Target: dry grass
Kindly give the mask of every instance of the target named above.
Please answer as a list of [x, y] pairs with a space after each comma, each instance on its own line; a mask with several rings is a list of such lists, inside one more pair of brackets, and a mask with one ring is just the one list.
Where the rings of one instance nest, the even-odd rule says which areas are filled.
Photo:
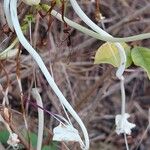
[[[38, 14], [36, 14], [36, 21], [33, 25], [33, 30], [32, 34], [33, 45], [37, 50], [39, 52], [54, 78], [56, 82], [66, 97], [84, 121], [89, 133], [91, 144], [91, 150], [117, 150], [115, 149], [124, 150], [125, 146], [123, 137], [116, 135], [115, 131], [114, 120], [115, 115], [119, 113], [121, 104], [120, 99], [119, 82], [114, 75], [115, 69], [108, 65], [94, 65], [92, 59], [97, 49], [102, 43], [102, 42], [92, 38], [77, 31], [71, 28], [68, 32], [72, 35], [63, 32], [65, 26], [53, 17], [50, 27], [49, 26], [48, 16], [42, 17]], [[150, 10], [149, 0], [100, 0], [100, 12], [107, 18], [102, 22], [97, 22], [97, 24], [104, 27], [106, 31], [117, 37], [122, 37], [139, 34], [140, 33], [150, 32]], [[149, 81], [141, 69], [133, 67], [132, 65], [131, 70], [127, 70], [125, 74], [126, 81], [127, 111], [132, 115], [131, 120], [137, 125], [132, 134], [128, 139], [130, 150], [148, 150], [150, 146], [149, 141], [150, 135], [149, 128], [144, 135], [144, 133], [148, 125], [148, 120], [149, 116], [148, 112], [150, 105], [150, 86]], [[44, 104], [44, 108], [48, 110], [62, 115], [63, 113], [61, 106], [57, 98], [51, 90], [44, 78], [35, 62], [32, 60], [31, 56], [27, 54], [25, 49], [23, 49], [21, 45], [18, 45], [22, 52], [19, 58], [20, 60], [20, 77], [23, 89], [23, 93], [25, 97], [31, 99], [30, 95], [31, 88], [36, 85], [41, 90], [41, 94]], [[9, 91], [8, 98], [9, 98], [13, 121], [15, 125], [13, 130], [24, 129], [24, 124], [22, 114], [19, 88], [16, 78], [17, 58], [13, 58], [2, 61], [1, 62], [7, 72], [7, 76], [3, 68], [0, 66], [0, 83], [4, 89], [7, 87], [8, 80], [9, 78]], [[2, 50], [8, 46], [16, 35], [8, 30], [2, 9], [2, 2], [0, 2], [0, 49]], [[36, 108], [26, 103], [27, 116], [26, 117], [31, 130], [37, 133], [37, 119]], [[85, 10], [86, 14], [96, 22], [95, 16], [95, 4], [87, 0], [85, 1], [80, 1], [80, 5]], [[49, 132], [50, 135], [44, 139], [44, 143], [48, 143], [51, 139], [52, 128], [58, 123], [50, 116], [45, 114], [46, 121], [45, 126], [45, 132]], [[83, 23], [72, 10], [69, 4], [65, 15], [78, 23], [85, 25]], [[26, 7], [23, 3], [19, 7], [20, 18], [21, 22], [27, 12], [32, 12], [32, 8]], [[144, 40], [142, 41], [132, 42], [128, 43], [132, 46], [138, 45], [150, 47], [150, 40]], [[67, 149], [63, 144], [59, 145], [59, 149]], [[69, 149], [75, 150], [78, 149], [78, 146], [74, 146]], [[68, 35], [72, 43], [68, 43], [68, 37]], [[2, 103], [3, 96], [1, 93], [0, 98]], [[29, 37], [28, 32], [26, 37]]]

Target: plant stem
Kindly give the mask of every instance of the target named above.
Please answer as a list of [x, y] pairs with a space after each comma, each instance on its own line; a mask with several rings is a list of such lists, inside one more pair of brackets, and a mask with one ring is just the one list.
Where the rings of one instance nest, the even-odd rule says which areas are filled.
[[18, 38], [20, 42], [24, 47], [27, 50], [37, 63], [42, 72], [46, 79], [49, 84], [55, 93], [58, 97], [59, 99], [63, 104], [69, 112], [78, 123], [80, 126], [83, 132], [85, 140], [85, 149], [87, 150], [89, 147], [89, 139], [88, 135], [87, 130], [84, 125], [81, 119], [80, 118], [68, 102], [60, 90], [51, 76], [43, 61], [39, 55], [33, 48], [29, 43], [24, 36], [20, 27], [19, 20], [18, 22], [17, 9], [17, 0], [11, 0], [10, 5], [11, 16], [14, 27], [15, 30]]
[[124, 79], [123, 75], [120, 79], [121, 93], [122, 106], [121, 107], [121, 114], [124, 115], [125, 113], [125, 102], [126, 104], [125, 99], [125, 92], [124, 83]]
[[[76, 23], [65, 17], [64, 18], [65, 20], [68, 25], [88, 35], [92, 37], [103, 41], [114, 42], [128, 42], [140, 40], [149, 39], [150, 37], [150, 33], [145, 33], [141, 34], [128, 37], [121, 38], [117, 37], [109, 37], [103, 36], [85, 27], [83, 27], [83, 26]], [[56, 11], [54, 10], [52, 10], [51, 13], [53, 16], [62, 22], [63, 22], [62, 17], [62, 15]]]
[[[44, 125], [44, 111], [42, 109], [38, 108], [38, 135], [37, 146], [37, 150], [41, 150], [42, 146], [43, 137]], [[42, 99], [39, 93], [37, 88], [33, 88], [31, 93], [32, 93], [33, 98], [36, 100], [37, 105], [43, 108], [43, 104]]]
[[126, 148], [126, 150], [129, 150], [129, 147], [127, 139], [126, 133], [124, 133], [124, 137]]
[[[103, 30], [92, 21], [82, 10], [78, 4], [76, 0], [70, 0], [70, 2], [74, 10], [81, 19], [91, 28], [96, 32], [101, 35], [107, 38], [108, 37], [114, 38], [112, 36]], [[118, 42], [116, 43], [115, 44], [119, 51], [120, 59], [121, 60], [120, 65], [116, 73], [116, 75], [120, 80], [120, 78], [122, 75], [125, 69], [126, 61], [126, 56], [123, 46], [119, 43]]]
[[4, 0], [4, 10], [7, 22], [11, 30], [14, 31], [11, 17], [10, 16], [10, 8], [9, 10], [10, 4], [10, 0]]

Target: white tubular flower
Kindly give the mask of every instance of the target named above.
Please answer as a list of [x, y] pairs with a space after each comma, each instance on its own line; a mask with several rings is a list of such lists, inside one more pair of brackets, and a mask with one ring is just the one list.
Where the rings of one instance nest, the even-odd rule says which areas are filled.
[[13, 133], [11, 134], [10, 135], [7, 141], [8, 144], [13, 147], [17, 147], [19, 142], [21, 141], [18, 139], [18, 135], [14, 133]]
[[70, 122], [63, 117], [58, 115], [54, 116], [58, 118], [56, 119], [61, 123], [58, 126], [53, 129], [53, 141], [58, 141], [73, 142], [77, 142], [81, 145], [79, 146], [84, 150], [88, 150], [85, 147], [84, 143], [82, 142], [84, 141], [82, 141], [77, 129], [74, 128], [72, 124], [70, 124]]
[[80, 126], [82, 130], [85, 140], [85, 145], [84, 150], [88, 150], [89, 148], [89, 138], [86, 127], [84, 125], [81, 119], [77, 114], [75, 111], [68, 102], [56, 84], [49, 72], [40, 56], [33, 47], [32, 47], [24, 36], [21, 29], [18, 18], [17, 13], [17, 0], [10, 0], [10, 10], [12, 22], [16, 33], [19, 41], [30, 54], [37, 63], [42, 72], [46, 79], [49, 84], [55, 93], [58, 97], [60, 101], [65, 107], [68, 111], [78, 123]]
[[132, 123], [130, 123], [127, 119], [131, 116], [127, 113], [126, 113], [122, 115], [120, 114], [121, 115], [116, 115], [115, 120], [116, 128], [116, 132], [118, 135], [124, 133], [130, 135], [131, 133], [131, 129], [135, 127], [136, 125]]
[[53, 141], [60, 141], [71, 142], [69, 141], [75, 142], [79, 142], [79, 143], [81, 147], [81, 148], [85, 146], [84, 145], [82, 141], [78, 132], [78, 130], [76, 130], [73, 126], [69, 124], [64, 126], [64, 125], [60, 123], [58, 126], [53, 129], [54, 136], [53, 137]]
[[38, 5], [39, 4], [41, 0], [21, 0], [28, 5], [32, 5], [30, 6], [34, 5]]
[[81, 141], [79, 140], [80, 138], [78, 131], [79, 130], [76, 130], [73, 126], [69, 125], [67, 125], [65, 126], [60, 123], [58, 126], [53, 129], [54, 137], [53, 135], [53, 140], [56, 141]]

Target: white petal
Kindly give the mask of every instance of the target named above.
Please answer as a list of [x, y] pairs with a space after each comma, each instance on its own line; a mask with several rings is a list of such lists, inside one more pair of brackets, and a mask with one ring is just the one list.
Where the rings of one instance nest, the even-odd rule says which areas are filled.
[[131, 133], [131, 129], [135, 127], [136, 125], [132, 123], [128, 122], [128, 120], [127, 119], [131, 116], [127, 113], [123, 114], [125, 115], [116, 115], [115, 121], [116, 125], [116, 133], [119, 134], [124, 133], [130, 135]]
[[12, 133], [11, 135], [10, 133], [9, 140], [8, 138], [7, 143], [13, 147], [15, 147], [19, 145], [17, 144], [21, 141], [18, 139], [18, 135], [14, 133]]
[[53, 140], [56, 141], [70, 141], [81, 142], [81, 139], [79, 135], [78, 130], [77, 130], [71, 125], [67, 125], [65, 126], [61, 124], [58, 125], [58, 126], [54, 128], [53, 133], [54, 133]]

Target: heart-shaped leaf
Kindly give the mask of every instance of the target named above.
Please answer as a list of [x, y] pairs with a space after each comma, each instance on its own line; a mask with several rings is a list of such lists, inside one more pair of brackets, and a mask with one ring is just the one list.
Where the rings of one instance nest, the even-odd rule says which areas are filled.
[[[113, 65], [115, 67], [119, 67], [120, 63], [120, 57], [118, 49], [115, 44], [116, 43], [105, 42], [107, 43], [105, 43], [99, 47], [99, 48], [96, 53], [95, 57], [94, 64], [98, 64], [105, 63]], [[125, 43], [120, 43], [123, 47], [125, 49], [126, 57], [127, 57], [126, 68], [130, 66], [132, 62], [130, 48], [130, 46]]]
[[131, 53], [132, 59], [135, 65], [142, 67], [147, 73], [147, 74], [150, 80], [150, 50], [149, 48], [141, 47], [136, 47], [132, 49]]

